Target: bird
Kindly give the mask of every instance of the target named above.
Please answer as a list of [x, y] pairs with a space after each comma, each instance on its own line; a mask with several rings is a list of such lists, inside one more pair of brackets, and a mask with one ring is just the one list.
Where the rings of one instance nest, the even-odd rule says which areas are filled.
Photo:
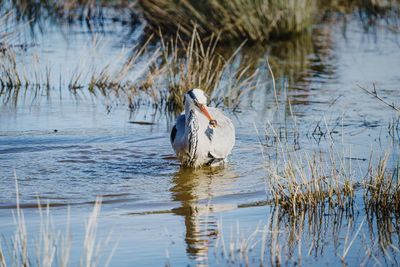
[[185, 93], [183, 100], [184, 108], [184, 112], [176, 118], [176, 122], [171, 131], [170, 138], [171, 144], [177, 157], [183, 166], [195, 168], [205, 165], [215, 166], [225, 162], [228, 156], [231, 152], [235, 143], [235, 128], [231, 120], [227, 117], [217, 108], [207, 107], [207, 97], [202, 89], [194, 88]]

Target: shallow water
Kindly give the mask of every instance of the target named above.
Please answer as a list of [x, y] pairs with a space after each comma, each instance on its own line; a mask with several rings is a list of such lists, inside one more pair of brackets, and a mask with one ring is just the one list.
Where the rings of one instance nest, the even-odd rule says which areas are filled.
[[[261, 229], [278, 229], [275, 239], [281, 249], [282, 262], [307, 265], [340, 264], [340, 258], [347, 244], [346, 235], [356, 239], [345, 261], [351, 265], [362, 263], [367, 247], [385, 264], [396, 266], [399, 254], [389, 247], [390, 259], [385, 258], [373, 240], [375, 236], [381, 237], [382, 224], [371, 219], [371, 225], [366, 222], [360, 193], [356, 198], [357, 211], [350, 214], [322, 211], [318, 216], [292, 219], [273, 209], [266, 185], [266, 160], [276, 160], [276, 146], [270, 124], [276, 129], [289, 129], [287, 141], [294, 149], [311, 154], [315, 150], [325, 151], [332, 145], [356, 166], [356, 172], [367, 165], [372, 150], [377, 158], [390, 149], [390, 168], [398, 164], [399, 148], [399, 128], [392, 137], [387, 129], [390, 122], [399, 116], [394, 111], [360, 89], [357, 84], [371, 89], [374, 82], [380, 94], [390, 102], [399, 103], [400, 48], [398, 35], [380, 27], [368, 32], [363, 29], [358, 18], [354, 14], [347, 22], [323, 23], [315, 27], [311, 38], [296, 45], [291, 43], [273, 45], [269, 57], [277, 80], [277, 98], [269, 82], [244, 96], [238, 113], [228, 109], [224, 110], [233, 120], [237, 131], [236, 145], [225, 168], [192, 170], [181, 169], [169, 144], [169, 133], [174, 121], [173, 116], [159, 111], [145, 101], [133, 112], [122, 97], [93, 95], [83, 90], [74, 95], [66, 86], [55, 86], [46, 92], [29, 90], [20, 97], [16, 105], [3, 100], [0, 109], [0, 232], [7, 241], [14, 233], [12, 212], [16, 207], [14, 171], [18, 178], [21, 202], [29, 232], [35, 233], [39, 223], [37, 199], [54, 207], [51, 211], [55, 225], [61, 229], [67, 226], [67, 206], [71, 207], [70, 224], [73, 235], [72, 265], [78, 264], [84, 231], [85, 221], [96, 197], [102, 196], [102, 211], [99, 221], [99, 238], [105, 239], [111, 229], [112, 233], [109, 245], [104, 248], [106, 256], [117, 245], [111, 262], [111, 266], [157, 266], [169, 263], [173, 266], [190, 265], [235, 265], [246, 262], [245, 256], [231, 246], [249, 243], [249, 265], [260, 265]], [[61, 29], [57, 24], [27, 42], [36, 44], [26, 51], [19, 51], [19, 59], [26, 63], [27, 69], [34, 69], [32, 56], [37, 55], [44, 64], [37, 67], [52, 66], [51, 80], [56, 85], [62, 72], [68, 78], [79, 67], [85, 70], [87, 66], [111, 61], [127, 43], [119, 38], [124, 29], [118, 27], [98, 33], [95, 37], [104, 40], [96, 52], [96, 60], [88, 64], [82, 62], [91, 60], [93, 34], [83, 25], [73, 25]], [[268, 48], [257, 49], [256, 55], [244, 52], [243, 56], [264, 58]], [[399, 246], [398, 229], [390, 233], [392, 245]], [[273, 263], [274, 259], [269, 256], [274, 244], [266, 251], [264, 261]], [[393, 218], [388, 223], [397, 228]], [[363, 234], [356, 235], [359, 226]], [[298, 135], [295, 139], [293, 128]]]

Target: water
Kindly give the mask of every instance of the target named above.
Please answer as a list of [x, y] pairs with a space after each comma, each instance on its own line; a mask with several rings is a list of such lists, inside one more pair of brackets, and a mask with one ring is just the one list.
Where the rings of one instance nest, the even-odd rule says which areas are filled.
[[[391, 247], [387, 247], [390, 259], [386, 258], [373, 238], [383, 236], [380, 231], [385, 223], [393, 226], [390, 236], [392, 245], [399, 246], [398, 230], [392, 218], [387, 222], [366, 219], [360, 191], [356, 196], [356, 211], [352, 213], [326, 211], [293, 219], [273, 207], [266, 183], [266, 161], [276, 159], [276, 144], [269, 145], [273, 136], [270, 125], [277, 129], [289, 129], [288, 144], [301, 152], [326, 151], [332, 144], [360, 169], [365, 167], [372, 151], [375, 158], [390, 150], [390, 168], [397, 164], [400, 148], [398, 135], [391, 136], [387, 129], [390, 122], [399, 116], [393, 110], [364, 92], [357, 85], [370, 88], [375, 83], [379, 93], [389, 102], [399, 103], [400, 95], [399, 87], [400, 53], [398, 35], [382, 27], [373, 27], [374, 31], [365, 31], [357, 17], [352, 14], [347, 22], [325, 22], [315, 27], [310, 36], [261, 48], [244, 50], [243, 58], [259, 58], [260, 65], [268, 76], [264, 60], [267, 50], [277, 80], [277, 98], [272, 89], [270, 81], [245, 95], [238, 113], [226, 108], [225, 113], [232, 118], [237, 131], [236, 145], [225, 168], [192, 170], [181, 169], [169, 144], [169, 133], [175, 117], [154, 108], [145, 97], [138, 109], [130, 109], [124, 97], [93, 95], [83, 89], [75, 94], [65, 86], [55, 86], [47, 91], [30, 90], [20, 96], [16, 104], [3, 101], [0, 110], [0, 228], [5, 240], [9, 240], [15, 231], [12, 214], [16, 207], [14, 172], [18, 178], [21, 202], [30, 235], [37, 232], [39, 225], [37, 202], [50, 203], [54, 226], [64, 231], [70, 225], [73, 237], [72, 266], [79, 264], [87, 218], [96, 197], [102, 197], [102, 209], [99, 221], [98, 238], [104, 240], [111, 231], [110, 240], [103, 250], [102, 263], [116, 246], [111, 262], [111, 266], [208, 265], [235, 265], [246, 262], [246, 255], [250, 265], [259, 265], [263, 228], [270, 236], [263, 262], [271, 263], [275, 260], [273, 248], [279, 248], [282, 262], [307, 265], [338, 264], [351, 239], [356, 238], [345, 260], [350, 265], [362, 263], [373, 266], [374, 262], [365, 252], [369, 250], [387, 265], [397, 265], [399, 253]], [[110, 62], [125, 48], [128, 52], [139, 38], [142, 25], [138, 25], [130, 43], [122, 38], [123, 26], [111, 23], [110, 29], [93, 34], [84, 24], [46, 26], [46, 31], [32, 36], [20, 34], [34, 46], [18, 53], [20, 61], [26, 62], [28, 70], [52, 67], [50, 78], [54, 85], [60, 80], [68, 81], [78, 68], [85, 70], [102, 62]], [[36, 56], [46, 63], [35, 67], [32, 58]], [[92, 48], [97, 39], [103, 40], [94, 53]], [[246, 247], [247, 254], [238, 253], [239, 245]], [[297, 129], [298, 138], [293, 137], [293, 129]]]

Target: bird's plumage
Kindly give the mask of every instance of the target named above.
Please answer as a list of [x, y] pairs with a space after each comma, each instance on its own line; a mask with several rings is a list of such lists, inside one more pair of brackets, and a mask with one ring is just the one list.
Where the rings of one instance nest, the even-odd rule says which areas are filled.
[[[176, 123], [171, 132], [171, 144], [177, 156], [183, 165], [194, 167], [198, 167], [205, 164], [211, 164], [216, 162], [225, 160], [230, 153], [235, 143], [235, 130], [231, 120], [227, 117], [217, 108], [206, 107], [208, 113], [206, 116], [203, 111], [191, 102], [192, 96], [185, 96], [185, 112], [177, 118]], [[211, 123], [211, 119], [217, 122], [215, 126]]]

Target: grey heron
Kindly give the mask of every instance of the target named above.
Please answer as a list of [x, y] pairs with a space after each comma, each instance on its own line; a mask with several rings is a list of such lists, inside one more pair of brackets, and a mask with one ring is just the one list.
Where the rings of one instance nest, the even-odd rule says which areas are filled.
[[230, 154], [235, 142], [235, 129], [230, 119], [227, 117], [217, 108], [207, 107], [207, 97], [201, 89], [191, 89], [184, 96], [184, 112], [177, 118], [175, 126], [172, 129], [170, 137], [171, 144], [178, 158], [184, 166], [193, 167], [195, 168], [205, 164], [214, 165], [225, 161], [226, 157]]

